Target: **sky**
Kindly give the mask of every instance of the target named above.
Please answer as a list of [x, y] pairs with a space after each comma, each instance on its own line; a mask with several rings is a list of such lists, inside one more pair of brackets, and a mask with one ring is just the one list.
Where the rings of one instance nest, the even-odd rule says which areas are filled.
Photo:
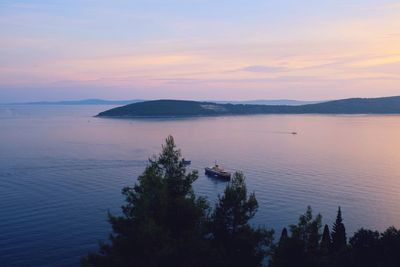
[[271, 99], [323, 100], [352, 97], [371, 97], [400, 95], [400, 1], [386, 0], [168, 0], [34, 0], [29, 1], [9, 0], [0, 0], [0, 102], [13, 102], [47, 100], [63, 100], [92, 98], [115, 99], [157, 99], [232, 100]]

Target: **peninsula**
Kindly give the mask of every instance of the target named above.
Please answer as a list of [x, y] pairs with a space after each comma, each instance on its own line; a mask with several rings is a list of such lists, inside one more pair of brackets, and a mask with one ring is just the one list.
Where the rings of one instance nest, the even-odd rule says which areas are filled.
[[281, 105], [262, 105], [240, 104], [225, 104], [209, 102], [204, 102], [181, 100], [158, 100], [135, 103], [115, 108], [99, 113], [97, 117], [117, 117], [121, 118], [140, 117], [176, 117], [199, 116], [236, 115], [263, 114], [400, 114], [400, 96], [392, 96], [394, 97], [371, 98], [354, 98], [330, 101], [321, 103], [301, 105], [297, 106]]

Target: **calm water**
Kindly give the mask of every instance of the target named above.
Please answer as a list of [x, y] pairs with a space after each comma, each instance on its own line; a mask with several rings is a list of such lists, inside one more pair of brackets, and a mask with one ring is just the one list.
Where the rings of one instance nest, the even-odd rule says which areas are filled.
[[[107, 210], [117, 214], [123, 201], [120, 191], [123, 186], [132, 185], [145, 166], [148, 157], [160, 151], [160, 146], [167, 135], [172, 133], [185, 157], [192, 160], [192, 168], [200, 170], [200, 178], [194, 183], [195, 191], [214, 201], [226, 184], [202, 175], [202, 169], [217, 160], [228, 169], [244, 171], [249, 189], [256, 192], [260, 208], [254, 223], [273, 227], [279, 232], [284, 225], [294, 223], [307, 205], [311, 205], [315, 212], [323, 212], [324, 223], [332, 224], [338, 204], [342, 206], [345, 223], [350, 234], [361, 226], [382, 230], [391, 225], [400, 226], [400, 116], [305, 116], [301, 115], [275, 116], [246, 116], [182, 119], [125, 120], [92, 118], [91, 116], [111, 107], [84, 106], [0, 106], [0, 263], [4, 266], [78, 266], [80, 256], [97, 249], [97, 241], [106, 239], [110, 229], [106, 219]], [[295, 130], [299, 135], [290, 135]]]

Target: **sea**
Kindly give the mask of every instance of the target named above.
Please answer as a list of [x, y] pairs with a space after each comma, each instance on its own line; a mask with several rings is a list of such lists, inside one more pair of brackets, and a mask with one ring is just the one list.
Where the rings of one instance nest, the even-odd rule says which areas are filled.
[[197, 195], [206, 196], [213, 206], [228, 183], [205, 175], [204, 168], [216, 162], [227, 170], [243, 172], [249, 192], [255, 192], [259, 207], [252, 224], [275, 229], [277, 240], [283, 227], [296, 223], [298, 218], [310, 204], [315, 215], [321, 212], [324, 224], [332, 225], [339, 205], [341, 207], [348, 237], [361, 227], [382, 231], [392, 225], [400, 228], [400, 116], [368, 115], [261, 115], [179, 118], [129, 119], [98, 118], [93, 116], [113, 106], [0, 105], [0, 266], [79, 266], [80, 257], [97, 250], [99, 241], [106, 241], [112, 229], [107, 220], [107, 213], [120, 214], [120, 208], [125, 202], [120, 190], [125, 186], [133, 186], [145, 167], [150, 157], [159, 153], [166, 137], [172, 135], [185, 158], [193, 162], [187, 170], [198, 170], [199, 178], [192, 184]]

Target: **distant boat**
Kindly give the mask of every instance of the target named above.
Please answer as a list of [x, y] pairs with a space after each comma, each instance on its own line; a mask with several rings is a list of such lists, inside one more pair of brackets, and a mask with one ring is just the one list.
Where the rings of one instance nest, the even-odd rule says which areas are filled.
[[215, 177], [220, 178], [226, 180], [230, 180], [232, 174], [219, 167], [219, 165], [215, 164], [214, 166], [210, 167], [206, 167], [205, 169], [205, 173], [206, 175]]
[[297, 132], [293, 132], [290, 134], [294, 135], [297, 135]]
[[182, 161], [183, 165], [187, 165], [185, 166], [190, 165], [191, 165], [191, 160], [185, 160], [183, 157]]

